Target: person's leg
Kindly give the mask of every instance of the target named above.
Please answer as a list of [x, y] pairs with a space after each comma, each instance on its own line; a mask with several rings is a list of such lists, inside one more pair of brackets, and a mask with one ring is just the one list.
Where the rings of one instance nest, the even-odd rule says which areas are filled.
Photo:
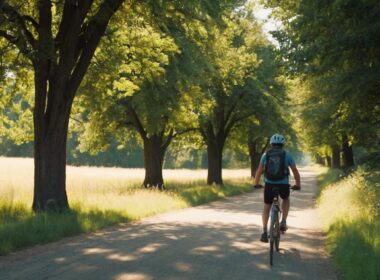
[[269, 214], [272, 202], [273, 202], [273, 197], [271, 189], [271, 186], [267, 184], [265, 184], [264, 193], [264, 206], [262, 214], [262, 218], [263, 232], [260, 240], [263, 242], [268, 242], [267, 226], [269, 218]]
[[269, 218], [269, 213], [271, 208], [271, 204], [264, 203], [264, 206], [262, 216], [263, 232], [261, 236], [260, 241], [263, 242], [267, 243], [268, 241], [268, 233], [267, 226]]
[[269, 214], [271, 206], [271, 204], [264, 203], [264, 206], [262, 216], [263, 232], [267, 232], [267, 226], [269, 218]]
[[287, 226], [286, 222], [290, 206], [290, 201], [289, 197], [290, 191], [290, 186], [288, 185], [289, 186], [284, 186], [281, 188], [280, 195], [282, 199], [281, 205], [282, 211], [282, 220], [280, 224], [280, 230], [285, 231], [287, 230]]
[[285, 220], [286, 221], [288, 214], [290, 206], [290, 201], [289, 197], [287, 198], [282, 200], [282, 220]]

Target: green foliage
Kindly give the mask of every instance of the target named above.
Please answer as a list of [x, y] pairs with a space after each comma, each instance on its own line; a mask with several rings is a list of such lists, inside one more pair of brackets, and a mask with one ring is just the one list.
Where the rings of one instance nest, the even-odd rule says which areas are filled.
[[[143, 138], [152, 135], [163, 135], [168, 139], [173, 135], [182, 136], [174, 142], [173, 151], [182, 151], [201, 147], [202, 139], [195, 133], [180, 135], [183, 131], [205, 125], [210, 120], [217, 130], [218, 122], [215, 112], [224, 111], [230, 118], [231, 126], [255, 113], [261, 113], [263, 120], [265, 114], [274, 108], [278, 109], [279, 105], [271, 105], [278, 99], [283, 100], [284, 88], [283, 83], [278, 80], [277, 65], [273, 61], [275, 54], [262, 33], [252, 14], [237, 13], [223, 17], [222, 27], [207, 20], [171, 17], [165, 21], [165, 29], [159, 24], [148, 25], [145, 21], [129, 21], [127, 16], [130, 11], [122, 11], [111, 25], [116, 31], [104, 40], [97, 55], [98, 62], [91, 67], [89, 78], [82, 87], [83, 94], [78, 104], [78, 118], [86, 121], [85, 125], [78, 127], [79, 131], [84, 128], [80, 146], [81, 151], [88, 151], [93, 154], [105, 151], [114, 138], [124, 146], [137, 132]], [[116, 53], [115, 59], [109, 60], [108, 53]], [[89, 93], [100, 92], [95, 98]], [[145, 42], [147, 32], [149, 36], [149, 43]], [[179, 166], [170, 164], [171, 158], [165, 166]], [[276, 122], [279, 127], [284, 123]], [[91, 112], [86, 108], [94, 108]], [[127, 29], [120, 28], [128, 25]], [[104, 72], [104, 66], [108, 71]]]
[[[4, 75], [0, 80], [0, 137], [9, 139], [18, 144], [26, 143], [33, 139], [32, 114], [33, 95], [34, 91], [32, 90], [33, 82], [32, 72], [25, 66], [12, 66], [5, 69]], [[4, 64], [9, 63], [14, 64], [13, 59], [16, 59], [13, 52], [11, 55], [7, 55], [3, 56]], [[10, 49], [6, 52], [12, 52]]]
[[[334, 257], [337, 264], [345, 279], [358, 279], [365, 275], [366, 279], [379, 279], [380, 273], [378, 264], [380, 260], [380, 239], [378, 233], [380, 229], [380, 210], [378, 207], [378, 202], [380, 198], [380, 187], [379, 183], [380, 175], [378, 171], [361, 167], [354, 173], [333, 184], [325, 186], [319, 199], [319, 210], [322, 222], [328, 234], [328, 247]], [[326, 182], [332, 180], [326, 178], [331, 177], [331, 173], [324, 176], [322, 181]]]
[[369, 148], [379, 142], [380, 106], [378, 96], [378, 79], [380, 56], [379, 39], [377, 35], [379, 31], [380, 6], [378, 2], [369, 0], [353, 1], [322, 1], [302, 0], [280, 1], [267, 1], [266, 5], [274, 8], [274, 16], [281, 20], [284, 28], [274, 34], [280, 43], [288, 74], [295, 77], [299, 86], [294, 89], [302, 91], [300, 102], [300, 116], [306, 142], [312, 152], [325, 153], [331, 146], [339, 145], [347, 135], [349, 143]]
[[[266, 119], [266, 115], [273, 107], [277, 107], [276, 98], [282, 99], [284, 93], [281, 82], [277, 80], [278, 76], [273, 49], [267, 41], [262, 32], [261, 27], [253, 16], [250, 10], [248, 6], [243, 12], [237, 12], [224, 19], [226, 27], [222, 29], [217, 29], [213, 32], [214, 38], [205, 48], [210, 66], [210, 70], [205, 75], [209, 78], [199, 85], [201, 93], [200, 99], [195, 101], [198, 105], [195, 111], [204, 141], [209, 143], [214, 141], [213, 138], [218, 138], [222, 134], [227, 141], [228, 146], [239, 152], [246, 151], [247, 133], [251, 131], [261, 135], [266, 128], [266, 124], [259, 123], [262, 119]], [[257, 126], [248, 128], [246, 123], [257, 124]]]
[[299, 150], [297, 137], [294, 124], [297, 120], [292, 101], [288, 96], [288, 91], [290, 84], [283, 75], [281, 68], [280, 57], [274, 47], [269, 45], [259, 46], [254, 48], [260, 62], [259, 66], [255, 71], [257, 78], [251, 84], [252, 89], [258, 93], [254, 97], [254, 103], [252, 104], [253, 116], [238, 125], [232, 132], [231, 138], [228, 142], [228, 146], [243, 153], [248, 154], [248, 144], [255, 146], [255, 153], [261, 154], [269, 142], [269, 137], [275, 133], [281, 133], [287, 138], [287, 150], [291, 150], [294, 153], [298, 153]]
[[[111, 138], [116, 138], [122, 144], [128, 141], [129, 137], [137, 132], [140, 136], [145, 137], [163, 133], [167, 138], [172, 134], [176, 134], [192, 126], [192, 119], [187, 108], [192, 104], [191, 78], [197, 75], [195, 57], [193, 50], [197, 48], [192, 38], [193, 34], [207, 34], [203, 26], [196, 20], [189, 19], [185, 22], [177, 23], [176, 32], [169, 30], [167, 35], [161, 31], [154, 23], [148, 25], [144, 18], [129, 21], [128, 11], [123, 11], [112, 25], [117, 31], [101, 45], [99, 53], [99, 63], [90, 68], [90, 73], [94, 73], [82, 88], [84, 93], [79, 103], [79, 112], [88, 122], [84, 127], [84, 135], [81, 139], [81, 150], [88, 150], [93, 153], [105, 150]], [[95, 98], [88, 93], [94, 91], [100, 92]], [[115, 57], [111, 62], [109, 59], [109, 53], [115, 53]], [[109, 71], [104, 75], [104, 65]], [[173, 24], [173, 18], [167, 24]], [[88, 111], [89, 106], [94, 110]], [[100, 77], [97, 73], [102, 73]]]

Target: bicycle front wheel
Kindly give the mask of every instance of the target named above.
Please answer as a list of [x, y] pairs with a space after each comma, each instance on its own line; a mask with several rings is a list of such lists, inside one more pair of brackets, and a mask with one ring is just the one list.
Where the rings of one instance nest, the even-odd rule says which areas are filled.
[[273, 258], [274, 242], [272, 238], [270, 241], [270, 264], [272, 267], [273, 263]]
[[276, 241], [276, 234], [277, 236], [276, 227], [276, 222], [278, 219], [278, 215], [276, 211], [272, 208], [270, 218], [270, 246], [269, 251], [270, 249], [269, 256], [270, 264], [272, 267], [273, 263], [273, 253]]

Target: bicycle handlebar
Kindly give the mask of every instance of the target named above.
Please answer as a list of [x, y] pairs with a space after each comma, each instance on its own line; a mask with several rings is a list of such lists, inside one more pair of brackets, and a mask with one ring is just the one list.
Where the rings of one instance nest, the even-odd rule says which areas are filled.
[[296, 185], [294, 185], [289, 188], [293, 191], [300, 191], [301, 189], [301, 187]]

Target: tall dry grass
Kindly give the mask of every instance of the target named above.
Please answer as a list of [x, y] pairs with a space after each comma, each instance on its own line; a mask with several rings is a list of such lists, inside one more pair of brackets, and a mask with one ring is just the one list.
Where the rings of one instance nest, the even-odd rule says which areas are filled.
[[224, 170], [223, 175], [226, 182], [225, 186], [207, 186], [205, 181], [206, 175], [206, 170], [164, 170], [164, 176], [168, 190], [164, 192], [142, 189], [141, 184], [144, 177], [144, 169], [136, 169], [91, 167], [67, 167], [67, 192], [71, 208], [66, 214], [36, 214], [31, 211], [31, 206], [33, 194], [33, 159], [5, 158], [0, 158], [0, 254], [5, 254], [13, 250], [39, 243], [43, 243], [82, 232], [86, 232], [123, 221], [133, 220], [167, 211], [204, 203], [250, 190], [251, 183], [248, 177], [249, 170]]
[[341, 177], [342, 172], [337, 170], [331, 170], [324, 175], [322, 182], [337, 181], [334, 183], [325, 185], [319, 198], [319, 212], [323, 226], [328, 234], [328, 247], [345, 279], [361, 279], [376, 280], [380, 279], [380, 212], [379, 208], [380, 190], [380, 172], [372, 170], [369, 172], [362, 168], [358, 168], [358, 170], [346, 177]]

